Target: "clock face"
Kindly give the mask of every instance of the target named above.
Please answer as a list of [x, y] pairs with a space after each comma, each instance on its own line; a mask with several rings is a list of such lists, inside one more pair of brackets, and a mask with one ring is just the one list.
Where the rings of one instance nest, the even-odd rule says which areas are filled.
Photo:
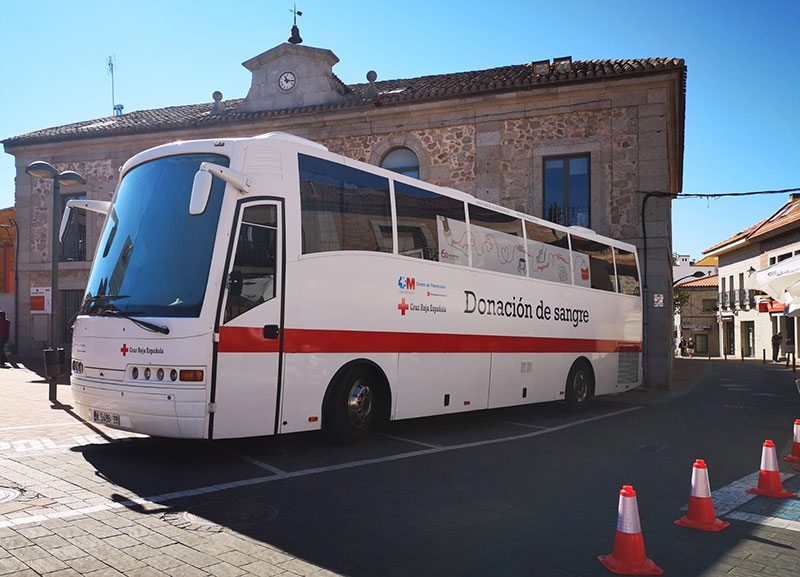
[[278, 82], [280, 89], [287, 91], [291, 90], [295, 86], [296, 80], [294, 73], [290, 72], [285, 72], [280, 75]]

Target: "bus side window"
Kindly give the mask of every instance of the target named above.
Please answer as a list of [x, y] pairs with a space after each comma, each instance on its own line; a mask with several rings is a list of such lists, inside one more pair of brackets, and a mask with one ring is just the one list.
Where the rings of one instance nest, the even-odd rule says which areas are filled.
[[275, 206], [261, 205], [245, 208], [239, 230], [233, 267], [228, 279], [229, 288], [224, 321], [225, 323], [249, 310], [276, 297], [275, 276], [277, 241], [277, 211]]
[[568, 284], [572, 282], [570, 270], [570, 257], [567, 233], [529, 221], [525, 221], [525, 228], [527, 239], [527, 247], [526, 251], [529, 273], [529, 277]]
[[616, 282], [614, 268], [612, 247], [599, 242], [571, 235], [575, 278], [575, 284], [611, 292], [616, 292], [615, 286]]
[[464, 203], [458, 200], [443, 196], [421, 188], [395, 181], [395, 200], [397, 215], [398, 241], [398, 254], [433, 261], [467, 263], [466, 247], [455, 247], [450, 226], [465, 228], [464, 217]]
[[635, 254], [626, 250], [615, 248], [614, 250], [615, 254], [616, 268], [618, 283], [618, 292], [629, 295], [640, 296], [640, 290], [639, 277]]
[[391, 226], [391, 211], [388, 179], [360, 170], [311, 156], [299, 154], [301, 222], [304, 254], [331, 251], [355, 250], [362, 251], [392, 252], [391, 234], [385, 235], [385, 225]]
[[527, 262], [524, 245], [521, 219], [478, 206], [468, 204], [470, 227], [470, 232], [472, 255], [472, 266], [476, 268], [527, 276]]

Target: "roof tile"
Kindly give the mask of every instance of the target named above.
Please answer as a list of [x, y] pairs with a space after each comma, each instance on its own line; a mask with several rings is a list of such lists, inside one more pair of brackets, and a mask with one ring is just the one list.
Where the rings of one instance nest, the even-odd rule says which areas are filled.
[[222, 114], [210, 114], [215, 103], [197, 104], [128, 112], [120, 116], [114, 116], [40, 130], [2, 140], [6, 148], [37, 143], [159, 131], [167, 129], [190, 128], [195, 126], [249, 121], [265, 118], [361, 106], [387, 105], [441, 98], [516, 90], [520, 87], [531, 89], [544, 85], [605, 80], [609, 77], [651, 74], [666, 70], [686, 72], [684, 60], [676, 58], [650, 58], [646, 59], [572, 61], [569, 72], [558, 72], [552, 61], [546, 74], [536, 74], [532, 63], [499, 67], [490, 69], [375, 82], [379, 93], [375, 99], [367, 96], [368, 83], [348, 85], [342, 84], [346, 98], [338, 103], [289, 109], [252, 112], [235, 112], [244, 99], [221, 101]]
[[719, 285], [718, 278], [718, 274], [711, 275], [708, 275], [704, 277], [696, 279], [693, 278], [688, 280], [677, 283], [673, 286], [681, 288], [703, 288], [716, 287]]

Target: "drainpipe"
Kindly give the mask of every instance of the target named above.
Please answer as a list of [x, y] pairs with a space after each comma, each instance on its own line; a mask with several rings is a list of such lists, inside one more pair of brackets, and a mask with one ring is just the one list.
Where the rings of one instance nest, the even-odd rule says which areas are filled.
[[[643, 343], [642, 360], [643, 378], [648, 380], [648, 357], [649, 351], [648, 300], [649, 294], [648, 285], [647, 262], [648, 264], [647, 245], [646, 218], [645, 214], [646, 204], [650, 197], [656, 195], [652, 191], [645, 194], [642, 204], [641, 215], [643, 246], [642, 288], [643, 310]], [[644, 385], [649, 385], [649, 382]]]

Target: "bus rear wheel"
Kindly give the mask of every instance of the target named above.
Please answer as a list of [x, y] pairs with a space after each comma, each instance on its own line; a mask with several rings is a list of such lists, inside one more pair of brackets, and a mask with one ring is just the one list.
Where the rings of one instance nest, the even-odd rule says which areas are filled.
[[356, 366], [347, 369], [338, 377], [333, 387], [323, 419], [323, 425], [327, 437], [334, 442], [341, 444], [351, 443], [364, 437], [369, 433], [377, 417], [380, 398], [379, 378], [374, 371], [364, 367]]
[[594, 378], [589, 364], [586, 361], [580, 360], [574, 363], [569, 372], [566, 383], [565, 396], [565, 403], [568, 410], [573, 411], [577, 411], [583, 409], [588, 403], [593, 393], [594, 383]]

